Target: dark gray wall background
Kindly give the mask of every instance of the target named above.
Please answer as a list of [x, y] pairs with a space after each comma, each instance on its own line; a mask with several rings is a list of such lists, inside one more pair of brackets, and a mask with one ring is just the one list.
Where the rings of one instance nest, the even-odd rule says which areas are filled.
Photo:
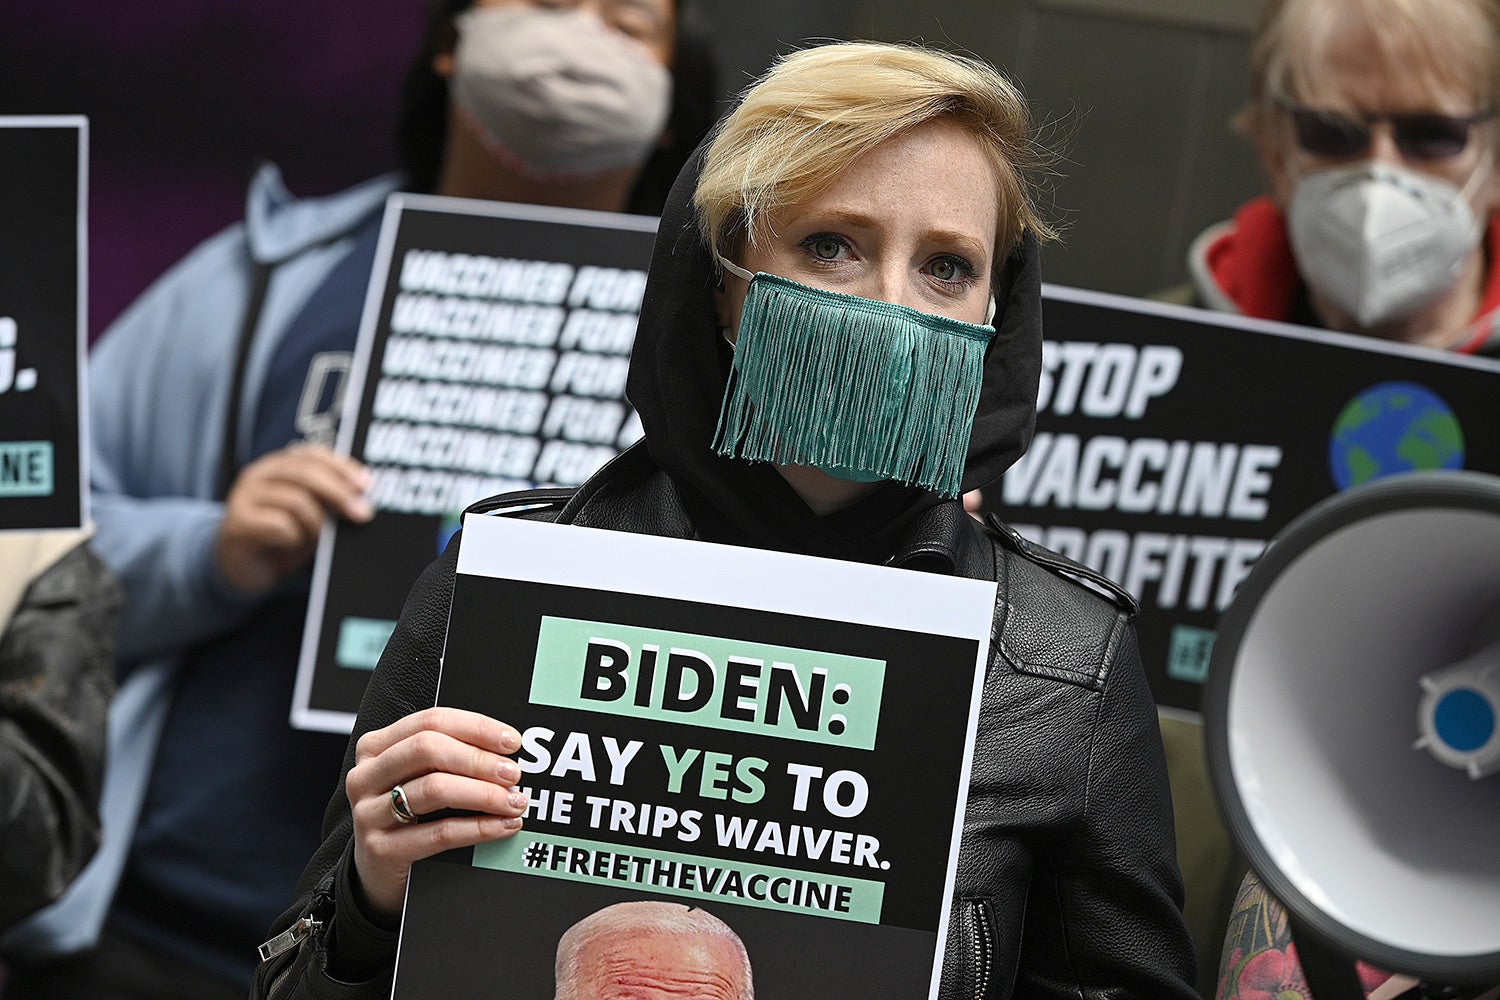
[[716, 1], [714, 11], [726, 99], [766, 67], [772, 56], [811, 38], [921, 39], [973, 53], [1001, 67], [1022, 87], [1040, 121], [1049, 123], [1050, 144], [1066, 151], [1052, 197], [1052, 215], [1066, 224], [1063, 242], [1046, 250], [1044, 279], [1054, 283], [1133, 295], [1147, 294], [1186, 280], [1186, 247], [1204, 227], [1231, 214], [1237, 205], [1262, 191], [1262, 178], [1251, 146], [1229, 128], [1229, 118], [1245, 101], [1255, 0], [952, 0], [765, 0], [752, 4]]
[[[299, 197], [326, 194], [390, 168], [398, 89], [418, 38], [423, 0], [176, 0], [76, 0], [65, 4], [0, 3], [0, 111], [11, 114], [86, 114], [90, 117], [89, 328], [96, 335], [145, 285], [200, 240], [242, 216], [245, 183], [259, 157], [274, 159]], [[975, 53], [1005, 68], [1020, 85], [1058, 138], [1071, 137], [1053, 201], [1067, 228], [1065, 242], [1047, 249], [1045, 274], [1052, 282], [1137, 295], [1180, 282], [1191, 236], [1261, 188], [1252, 152], [1226, 125], [1243, 94], [1254, 0], [706, 0], [713, 19], [726, 99], [766, 67], [773, 55], [810, 38], [926, 39]]]

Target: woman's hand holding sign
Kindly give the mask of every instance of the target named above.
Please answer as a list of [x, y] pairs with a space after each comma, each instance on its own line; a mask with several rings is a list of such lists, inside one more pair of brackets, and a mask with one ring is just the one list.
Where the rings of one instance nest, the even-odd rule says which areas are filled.
[[[355, 763], [346, 778], [346, 793], [353, 811], [355, 868], [372, 916], [394, 918], [401, 910], [411, 864], [445, 851], [511, 836], [520, 829], [528, 799], [517, 786], [523, 772], [511, 755], [521, 747], [520, 735], [513, 727], [476, 712], [439, 707], [414, 713], [387, 727], [364, 734], [357, 743]], [[421, 817], [445, 810], [459, 810], [463, 813], [420, 822]]]

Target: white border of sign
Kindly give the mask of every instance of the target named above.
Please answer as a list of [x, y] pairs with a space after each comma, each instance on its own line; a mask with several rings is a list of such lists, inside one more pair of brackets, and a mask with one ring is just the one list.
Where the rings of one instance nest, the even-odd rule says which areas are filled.
[[1201, 325], [1214, 325], [1361, 350], [1366, 352], [1391, 354], [1429, 362], [1444, 362], [1485, 371], [1500, 372], [1500, 359], [1476, 356], [1363, 336], [1208, 310], [1202, 308], [1045, 283], [1041, 287], [1044, 315], [1047, 300], [1055, 300], [1152, 315], [1158, 315]]

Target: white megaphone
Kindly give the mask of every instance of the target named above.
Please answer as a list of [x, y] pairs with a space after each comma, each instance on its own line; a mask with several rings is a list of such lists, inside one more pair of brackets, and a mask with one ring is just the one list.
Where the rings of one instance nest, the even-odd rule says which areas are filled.
[[1210, 772], [1227, 827], [1268, 889], [1287, 907], [1314, 996], [1332, 1000], [1338, 989], [1320, 994], [1314, 968], [1332, 951], [1349, 967], [1343, 982], [1353, 982], [1352, 958], [1449, 988], [1500, 984], [1500, 478], [1468, 472], [1404, 474], [1350, 489], [1318, 504], [1290, 523], [1258, 560], [1221, 620], [1202, 704]]

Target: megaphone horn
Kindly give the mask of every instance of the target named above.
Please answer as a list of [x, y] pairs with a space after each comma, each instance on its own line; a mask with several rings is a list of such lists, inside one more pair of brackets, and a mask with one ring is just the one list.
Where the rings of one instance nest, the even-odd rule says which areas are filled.
[[1408, 473], [1353, 488], [1315, 505], [1281, 531], [1247, 576], [1221, 620], [1204, 695], [1204, 728], [1211, 776], [1227, 827], [1268, 889], [1287, 907], [1294, 924], [1346, 954], [1435, 984], [1500, 983], [1500, 553], [1500, 478], [1472, 472]]

